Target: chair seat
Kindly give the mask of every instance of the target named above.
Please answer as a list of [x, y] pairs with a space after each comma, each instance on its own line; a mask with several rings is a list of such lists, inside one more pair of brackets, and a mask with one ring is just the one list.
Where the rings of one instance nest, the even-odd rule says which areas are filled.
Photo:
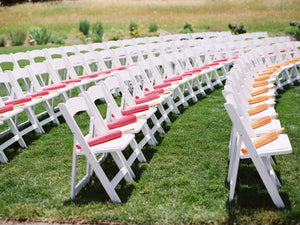
[[[87, 141], [87, 142], [90, 147], [104, 143], [118, 138], [122, 137], [122, 131], [118, 130], [113, 130], [115, 131], [109, 132], [108, 133], [95, 137], [94, 137]], [[80, 149], [81, 149], [80, 145], [76, 145], [77, 148]]]
[[[287, 134], [280, 134], [278, 138], [275, 140], [259, 148], [257, 148], [257, 153], [261, 156], [268, 156], [279, 155], [288, 154], [292, 153], [292, 147], [291, 145]], [[243, 159], [250, 158], [250, 157], [249, 153], [242, 153], [242, 150], [240, 156], [242, 160]], [[242, 148], [244, 147], [246, 146], [242, 146]], [[254, 137], [253, 141], [255, 139]]]
[[66, 86], [66, 84], [53, 84], [55, 85], [51, 85], [43, 88], [43, 91], [48, 91], [57, 90], [63, 88], [67, 87]]
[[148, 110], [149, 110], [149, 106], [148, 104], [144, 104], [142, 105], [138, 105], [121, 111], [121, 112], [123, 116], [132, 114], [142, 112]]
[[158, 89], [168, 87], [172, 85], [172, 83], [170, 82], [164, 82], [166, 83], [158, 84], [153, 86], [154, 89]]
[[7, 106], [8, 105], [16, 105], [28, 102], [29, 102], [33, 99], [30, 97], [26, 97], [22, 98], [11, 100], [5, 102], [3, 103]]
[[113, 129], [120, 127], [125, 126], [129, 124], [135, 123], [137, 121], [137, 117], [134, 115], [129, 115], [125, 116], [121, 118], [115, 120], [111, 122], [107, 123], [107, 126], [110, 130]]

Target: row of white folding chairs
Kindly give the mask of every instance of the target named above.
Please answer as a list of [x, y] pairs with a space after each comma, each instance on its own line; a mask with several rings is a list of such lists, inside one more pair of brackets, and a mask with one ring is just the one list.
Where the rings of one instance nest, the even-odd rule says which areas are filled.
[[[94, 104], [97, 99], [104, 99], [108, 106], [105, 117], [107, 118], [99, 117], [103, 127], [101, 131], [96, 133], [90, 132], [85, 138], [80, 130], [73, 119], [75, 112], [88, 111], [87, 107], [90, 103], [83, 103], [78, 104], [78, 102], [83, 101], [79, 96], [68, 100], [65, 104], [61, 103], [60, 108], [71, 130], [74, 135], [73, 162], [71, 189], [71, 199], [75, 198], [75, 194], [88, 182], [93, 171], [95, 172], [112, 201], [117, 202], [121, 202], [114, 188], [122, 177], [115, 178], [110, 182], [102, 169], [101, 164], [95, 162], [96, 154], [103, 153], [102, 149], [106, 146], [110, 147], [109, 152], [113, 154], [116, 150], [121, 154], [120, 149], [111, 147], [115, 140], [102, 143], [94, 147], [88, 145], [88, 140], [95, 136], [92, 140], [97, 140], [112, 135], [105, 126], [111, 122], [116, 124], [118, 120], [124, 120], [124, 112], [138, 113], [137, 115], [147, 119], [152, 117], [146, 115], [147, 108], [156, 109], [160, 111], [161, 117], [157, 119], [152, 120], [153, 124], [158, 124], [150, 129], [150, 133], [154, 140], [153, 144], [157, 143], [154, 137], [155, 131], [164, 132], [161, 125], [164, 121], [169, 122], [168, 114], [172, 112], [179, 113], [178, 107], [173, 100], [174, 92], [178, 96], [183, 95], [179, 87], [189, 80], [177, 84], [178, 81], [182, 81], [182, 79], [168, 82], [158, 82], [172, 74], [178, 76], [176, 72], [171, 71], [172, 69], [167, 62], [168, 60], [161, 55], [160, 57], [153, 57], [146, 60], [117, 73], [113, 76], [106, 79], [95, 86], [91, 87], [80, 95], [86, 97], [87, 95]], [[76, 184], [76, 166], [77, 156], [83, 154], [87, 157], [88, 163], [87, 173], [81, 181]], [[121, 103], [118, 107], [112, 97], [112, 93], [117, 89], [121, 94]], [[131, 157], [127, 160], [123, 160], [126, 166], [120, 166], [120, 170], [130, 167], [136, 158], [136, 155]], [[130, 125], [126, 125], [124, 128], [120, 128], [122, 133], [137, 132], [137, 130], [131, 131]], [[174, 70], [177, 71], [187, 69], [176, 64]], [[189, 76], [195, 76], [200, 77], [200, 70], [195, 71]], [[141, 150], [144, 144], [134, 144], [138, 147], [138, 151], [141, 155]], [[158, 67], [163, 67], [164, 71], [162, 75], [159, 72]], [[101, 162], [107, 157], [102, 155], [98, 161]], [[90, 123], [96, 127], [93, 117]], [[92, 115], [96, 121], [99, 115]], [[142, 105], [146, 105], [146, 109], [140, 109]], [[78, 149], [78, 144], [85, 147]], [[83, 109], [79, 108], [81, 104], [83, 105]], [[98, 171], [103, 171], [100, 176]], [[184, 104], [185, 100], [184, 98], [181, 104]], [[158, 63], [157, 59], [162, 61]], [[177, 61], [171, 61], [175, 64]], [[92, 159], [89, 158], [92, 154]], [[129, 172], [126, 172], [127, 177]], [[75, 111], [72, 110], [76, 107]]]
[[[291, 153], [292, 149], [287, 135], [281, 134], [271, 142], [265, 145], [259, 147], [255, 145], [253, 141], [258, 137], [262, 135], [268, 135], [267, 132], [273, 132], [273, 135], [277, 135], [274, 130], [280, 130], [281, 126], [279, 120], [275, 119], [270, 120], [271, 116], [275, 115], [275, 111], [273, 107], [275, 89], [272, 83], [277, 82], [278, 74], [282, 73], [288, 67], [292, 68], [299, 63], [300, 58], [287, 59], [283, 63], [268, 67], [261, 71], [258, 75], [251, 70], [246, 70], [252, 62], [242, 67], [249, 58], [241, 57], [239, 64], [236, 64], [229, 74], [223, 93], [226, 100], [225, 107], [232, 121], [233, 125], [230, 143], [229, 159], [230, 161], [228, 176], [227, 180], [230, 184], [230, 195], [229, 200], [233, 201], [239, 164], [240, 159], [251, 158], [274, 203], [278, 207], [284, 207], [284, 204], [276, 188], [281, 186], [275, 172], [272, 167], [273, 161], [271, 156]], [[261, 123], [267, 118], [263, 116], [267, 116], [269, 124]], [[247, 151], [242, 152], [243, 146], [247, 146]], [[266, 108], [260, 112], [258, 108]], [[257, 123], [264, 126], [256, 127]], [[266, 101], [258, 102], [262, 98]], [[261, 61], [260, 56], [256, 61]], [[268, 85], [259, 87], [261, 84]], [[271, 75], [273, 78], [267, 80]], [[254, 97], [257, 93], [259, 97]], [[254, 114], [252, 112], [259, 112]]]
[[[21, 147], [26, 147], [23, 136], [33, 130], [35, 130], [40, 133], [44, 133], [43, 126], [49, 122], [53, 122], [59, 124], [58, 118], [61, 114], [57, 107], [56, 101], [65, 101], [73, 94], [73, 89], [77, 89], [80, 94], [90, 83], [94, 83], [111, 75], [112, 70], [99, 73], [91, 73], [88, 66], [84, 65], [81, 71], [81, 76], [76, 72], [73, 66], [66, 62], [67, 59], [54, 59], [49, 61], [47, 60], [41, 63], [34, 63], [23, 68], [1, 73], [0, 79], [1, 87], [1, 118], [2, 124], [5, 120], [10, 128], [1, 133], [3, 136], [11, 132], [15, 135], [7, 141], [1, 144], [1, 162], [8, 162], [3, 152], [3, 150], [18, 140]], [[25, 122], [31, 125], [22, 130], [23, 124], [18, 124], [18, 119], [12, 120], [13, 117], [18, 118], [18, 114], [25, 111], [29, 120]], [[45, 111], [35, 110], [40, 103], [44, 105]]]
[[[64, 67], [64, 63], [62, 59], [56, 59], [52, 60], [49, 61], [53, 62], [57, 62], [53, 64], [56, 69], [65, 69]], [[69, 74], [71, 74], [67, 69], [67, 74], [62, 75], [65, 77], [62, 79], [74, 79], [74, 75], [75, 77], [76, 80], [76, 75], [73, 74], [73, 76]], [[184, 83], [186, 84], [185, 87], [187, 87], [190, 93], [190, 95], [194, 100], [196, 99], [195, 94], [192, 94], [191, 87], [188, 83]], [[88, 74], [92, 71], [89, 71], [89, 66], [83, 65], [81, 65], [81, 68], [83, 68], [85, 74]], [[77, 63], [75, 59], [74, 61], [73, 59], [73, 65], [71, 66], [71, 70], [73, 66], [76, 67], [76, 63], [79, 66], [80, 66], [80, 63], [78, 63], [78, 59], [77, 58]], [[75, 55], [70, 57], [66, 60], [68, 61], [72, 61], [72, 60], [68, 60], [69, 59], [78, 57], [78, 55]], [[214, 78], [218, 78], [218, 76], [216, 72], [216, 70], [213, 70], [216, 77]], [[220, 84], [220, 80], [218, 79], [216, 79], [216, 81], [219, 85]], [[97, 62], [99, 59], [95, 58], [94, 57], [94, 62]], [[199, 89], [200, 93], [204, 93], [202, 89]], [[207, 84], [210, 84], [209, 79], [207, 79]], [[197, 84], [197, 82], [194, 82], [195, 80], [190, 83]], [[104, 66], [100, 65], [102, 66], [98, 66], [98, 69], [102, 67], [103, 68]], [[86, 59], [86, 61], [93, 61], [90, 59]], [[213, 85], [209, 85], [209, 88], [212, 88]], [[80, 88], [81, 86], [82, 85], [78, 85], [77, 88]], [[84, 54], [82, 55], [88, 56], [88, 54]], [[188, 99], [185, 99], [185, 101], [186, 103]], [[126, 59], [130, 62], [129, 58]], [[60, 63], [56, 63], [60, 61]], [[112, 58], [111, 55], [110, 58]], [[213, 76], [210, 77], [213, 78]], [[200, 86], [198, 85], [197, 85], [198, 87]], [[118, 65], [120, 65], [119, 63]], [[170, 76], [169, 74], [168, 76]], [[206, 74], [205, 76], [207, 76]], [[42, 80], [41, 78], [40, 80]]]
[[[84, 53], [96, 50], [109, 50], [112, 48], [120, 48], [129, 47], [128, 51], [132, 52], [132, 51], [136, 53], [137, 49], [140, 52], [145, 50], [145, 46], [138, 45], [134, 43], [134, 39], [128, 39], [130, 40], [117, 41], [113, 41], [101, 43], [96, 43], [88, 45], [80, 45], [66, 46], [55, 48], [46, 49], [29, 51], [25, 53], [18, 53], [7, 55], [0, 55], [0, 63], [9, 62], [13, 63], [13, 68], [20, 68], [19, 62], [20, 60], [25, 61], [29, 64], [33, 63], [36, 59], [38, 60], [51, 59], [54, 57], [60, 57], [67, 56], [75, 54]], [[157, 46], [155, 47], [155, 43], [152, 42], [145, 44], [148, 46], [152, 44], [152, 48], [161, 48], [164, 50], [168, 47], [168, 42], [172, 42], [171, 48], [180, 49], [184, 48], [186, 46], [199, 45], [206, 45], [208, 40], [211, 44], [215, 43], [209, 39], [204, 39], [201, 44], [201, 40], [196, 41], [198, 42], [191, 41], [191, 43], [186, 43], [185, 41], [175, 40], [169, 41], [163, 40], [156, 42]], [[146, 51], [150, 52], [149, 51], [149, 47]], [[152, 52], [156, 52], [153, 49]]]
[[[164, 67], [164, 71], [169, 74], [175, 74], [169, 71], [165, 63], [156, 64], [150, 60], [157, 59], [168, 61], [159, 57], [155, 58], [150, 58], [131, 67], [126, 70], [119, 72], [116, 76], [108, 78], [101, 83], [103, 89], [112, 91], [119, 88], [122, 93], [122, 103], [119, 109], [131, 110], [136, 107], [137, 101], [143, 99], [148, 104], [152, 104], [155, 99], [147, 98], [148, 94], [155, 94], [159, 93], [163, 96], [170, 96], [168, 92], [175, 90], [169, 86], [176, 86], [178, 83], [168, 84], [161, 92], [154, 87], [163, 87], [158, 85], [164, 84], [166, 83], [161, 83], [157, 84], [156, 82], [163, 78], [156, 74], [157, 65]], [[100, 181], [105, 188], [112, 201], [119, 202], [121, 201], [116, 194], [114, 189], [115, 185], [111, 185], [103, 172], [102, 176], [97, 174], [97, 170], [102, 169], [100, 164], [96, 164], [93, 159], [89, 159], [90, 155], [102, 153], [99, 149], [93, 152], [91, 146], [87, 146], [87, 139], [84, 139], [83, 135], [77, 130], [72, 130], [76, 137], [74, 137], [74, 148], [73, 167], [71, 191], [71, 198], [75, 197], [76, 192], [78, 192], [82, 186], [88, 182], [92, 171], [95, 171]], [[89, 163], [88, 164], [89, 168], [85, 177], [77, 184], [75, 184], [76, 176], [76, 157], [80, 154], [85, 154]], [[74, 129], [71, 127], [76, 127], [71, 119], [67, 119], [72, 117], [75, 114], [68, 112], [68, 107], [70, 108], [79, 105], [73, 102], [78, 100], [69, 100], [74, 105], [68, 106], [68, 102], [61, 105], [62, 111], [65, 111], [64, 115], [66, 119], [66, 121], [71, 120], [68, 123], [71, 129]], [[109, 103], [106, 96], [99, 94], [99, 86], [93, 86], [86, 92], [88, 93], [92, 90], [97, 90], [93, 93], [99, 98], [104, 99]], [[76, 145], [76, 140], [85, 140], [86, 143], [80, 145], [86, 146], [86, 149], [82, 152], [78, 152], [78, 145]], [[106, 118], [111, 120], [111, 114], [118, 115], [117, 110], [112, 111], [111, 109], [107, 109]], [[107, 135], [107, 128], [105, 132], [96, 134], [96, 139]], [[127, 160], [128, 166], [131, 166], [132, 161]], [[88, 140], [92, 137], [92, 133], [89, 133]], [[197, 76], [199, 76], [199, 71], [193, 73]], [[111, 152], [117, 151], [117, 149], [112, 148]], [[96, 98], [92, 97], [92, 102], [95, 102]], [[160, 113], [168, 115], [167, 114], [172, 111]], [[97, 147], [101, 149], [101, 143]], [[125, 83], [128, 87], [123, 87]], [[89, 96], [94, 96], [90, 92]], [[170, 104], [170, 109], [174, 105]], [[77, 109], [77, 111], [82, 111], [82, 109]], [[98, 160], [102, 161], [103, 157]], [[192, 71], [190, 67], [188, 71]], [[112, 107], [115, 103], [110, 105]], [[104, 145], [108, 144], [106, 141]], [[161, 124], [162, 120], [158, 123]], [[154, 78], [151, 81], [150, 78]], [[111, 97], [111, 91], [109, 96]], [[160, 98], [157, 94], [157, 98]], [[140, 110], [139, 113], [143, 113]], [[111, 182], [115, 184], [115, 181]], [[114, 195], [110, 194], [114, 192]], [[75, 134], [79, 133], [79, 135]]]

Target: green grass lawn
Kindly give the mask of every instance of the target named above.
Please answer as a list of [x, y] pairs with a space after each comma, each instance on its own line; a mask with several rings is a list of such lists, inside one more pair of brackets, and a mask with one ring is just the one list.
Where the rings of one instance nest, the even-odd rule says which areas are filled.
[[[297, 85], [280, 93], [276, 107], [279, 117], [289, 136], [293, 147], [293, 154], [276, 157], [277, 164], [276, 169], [283, 186], [280, 193], [286, 205], [286, 209], [278, 209], [274, 206], [255, 169], [250, 161], [243, 161], [240, 166], [235, 199], [233, 203], [228, 202], [229, 189], [225, 181], [228, 167], [227, 158], [231, 127], [231, 123], [223, 106], [224, 100], [221, 94], [222, 87], [205, 96], [199, 101], [187, 107], [181, 108], [181, 115], [171, 115], [172, 123], [163, 125], [167, 134], [158, 136], [159, 146], [147, 146], [143, 150], [148, 162], [144, 163], [134, 164], [133, 170], [137, 176], [136, 182], [130, 184], [122, 183], [116, 188], [123, 204], [112, 203], [95, 177], [84, 189], [77, 194], [75, 201], [70, 201], [70, 189], [72, 150], [72, 141], [73, 137], [65, 122], [58, 126], [47, 125], [45, 135], [30, 134], [26, 139], [31, 142], [27, 149], [21, 149], [15, 146], [6, 150], [10, 163], [0, 165], [0, 218], [14, 220], [72, 221], [89, 222], [116, 222], [134, 224], [184, 224], [199, 223], [278, 224], [295, 224], [300, 222], [299, 169], [300, 95], [300, 86]], [[85, 163], [83, 159], [79, 165], [79, 175], [84, 173]], [[109, 162], [103, 166], [109, 170], [110, 166]], [[82, 124], [86, 123], [82, 117]]]

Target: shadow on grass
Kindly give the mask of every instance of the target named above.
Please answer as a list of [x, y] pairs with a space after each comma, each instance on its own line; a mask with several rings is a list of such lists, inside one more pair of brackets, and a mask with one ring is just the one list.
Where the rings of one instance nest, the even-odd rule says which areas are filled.
[[[76, 195], [75, 201], [70, 199], [64, 202], [64, 205], [70, 205], [74, 203], [79, 206], [84, 205], [90, 204], [92, 202], [101, 203], [105, 204], [111, 201], [105, 190], [95, 174], [93, 174], [89, 183], [86, 184]], [[127, 202], [131, 195], [135, 187], [135, 183], [128, 183], [123, 179], [118, 185], [115, 189], [119, 197], [123, 203]], [[140, 163], [136, 160], [131, 167], [135, 175], [134, 181], [137, 182], [140, 180], [141, 176], [147, 168], [146, 163]], [[107, 177], [111, 180], [113, 176], [112, 174], [116, 174], [119, 170], [117, 168], [113, 168], [112, 164], [113, 158], [109, 158], [101, 165], [104, 170], [106, 169], [106, 173]], [[152, 158], [156, 150], [151, 148], [149, 145], [143, 151], [148, 163]]]
[[[234, 200], [230, 203], [227, 199], [226, 206], [228, 214], [228, 223], [234, 223], [239, 218], [244, 215], [250, 217], [250, 218], [260, 210], [276, 211], [291, 210], [291, 205], [288, 194], [285, 192], [280, 192], [280, 187], [278, 190], [281, 197], [285, 205], [286, 209], [278, 209], [274, 204], [256, 169], [251, 160], [247, 159], [240, 162]], [[280, 181], [280, 173], [275, 170], [276, 174]], [[228, 188], [229, 186], [225, 179], [225, 184]]]
[[[10, 161], [12, 160], [22, 152], [24, 148], [20, 147], [19, 143], [18, 142], [14, 142], [9, 148], [5, 149], [5, 154], [8, 159], [8, 161]], [[43, 134], [37, 133], [34, 131], [32, 131], [23, 136], [23, 138], [27, 146], [31, 145], [34, 141], [38, 140]], [[49, 124], [44, 125], [43, 128], [45, 132], [46, 133], [47, 133], [52, 129], [56, 127], [57, 127], [57, 125], [49, 123]], [[2, 141], [6, 141], [7, 140], [13, 136], [12, 134], [9, 134], [3, 138]], [[27, 125], [21, 128], [21, 130], [27, 127], [30, 124], [27, 124]]]

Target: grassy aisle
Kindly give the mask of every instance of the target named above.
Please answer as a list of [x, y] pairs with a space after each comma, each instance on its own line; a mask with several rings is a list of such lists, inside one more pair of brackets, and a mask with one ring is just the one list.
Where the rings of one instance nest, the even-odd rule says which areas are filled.
[[222, 88], [214, 91], [193, 105], [184, 109], [181, 115], [172, 117], [173, 123], [165, 125], [167, 133], [159, 137], [160, 145], [143, 149], [149, 163], [136, 164], [133, 169], [137, 176], [137, 180], [132, 184], [123, 183], [117, 188], [124, 204], [114, 204], [109, 201], [97, 179], [93, 179], [91, 183], [78, 193], [74, 202], [69, 201], [69, 189], [71, 168], [72, 136], [66, 124], [47, 127], [47, 134], [42, 136], [32, 135], [33, 140], [27, 149], [14, 148], [7, 151], [10, 163], [0, 165], [0, 218], [7, 219], [57, 221], [112, 221], [124, 223], [143, 224], [182, 224], [215, 222], [222, 223], [267, 223], [284, 224], [300, 222], [299, 161], [300, 96], [300, 85], [286, 91], [280, 96], [277, 110], [291, 140], [294, 152], [290, 155], [276, 157], [277, 169], [284, 187], [279, 191], [287, 206], [286, 210], [279, 210], [275, 208], [253, 166], [249, 161], [242, 162], [239, 175], [235, 202], [230, 204], [227, 201], [229, 192], [226, 184], [228, 143], [230, 135], [231, 123], [223, 107], [224, 100], [221, 94]]

